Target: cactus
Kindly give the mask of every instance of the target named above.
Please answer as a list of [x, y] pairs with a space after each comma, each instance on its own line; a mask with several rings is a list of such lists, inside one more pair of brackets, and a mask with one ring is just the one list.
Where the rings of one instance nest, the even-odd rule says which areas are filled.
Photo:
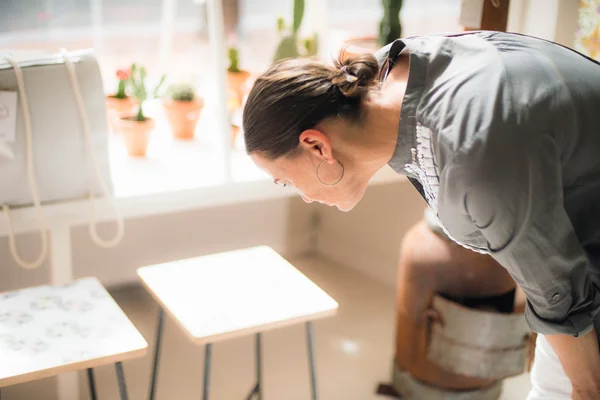
[[317, 55], [318, 51], [318, 35], [314, 34], [304, 39], [303, 43], [305, 50], [305, 56], [308, 57], [313, 57]]
[[293, 28], [292, 32], [294, 36], [297, 36], [299, 30], [304, 16], [305, 4], [305, 0], [294, 0], [293, 9]]
[[237, 48], [233, 47], [232, 47], [228, 49], [228, 53], [229, 63], [228, 71], [234, 73], [241, 72], [240, 68], [239, 67], [239, 52]]
[[293, 7], [293, 18], [291, 31], [287, 31], [286, 21], [280, 17], [277, 20], [277, 29], [280, 36], [280, 41], [274, 55], [273, 62], [288, 58], [295, 58], [303, 56], [309, 57], [317, 54], [318, 46], [316, 34], [302, 39], [300, 47], [299, 32], [303, 20], [305, 9], [305, 0], [294, 0]]
[[118, 99], [123, 99], [127, 98], [126, 89], [130, 74], [130, 70], [120, 69], [116, 71], [116, 76], [118, 80], [118, 86], [117, 91], [114, 97]]
[[281, 39], [274, 56], [274, 62], [284, 59], [289, 58], [295, 58], [300, 56], [298, 49], [297, 43], [297, 39], [295, 35], [286, 35]]
[[285, 31], [286, 27], [285, 19], [282, 17], [278, 17], [277, 20], [277, 30], [279, 35], [283, 35]]
[[383, 46], [401, 37], [402, 29], [399, 16], [402, 5], [402, 0], [382, 0], [383, 10], [384, 14], [380, 23], [379, 44]]
[[146, 100], [157, 97], [159, 91], [165, 80], [166, 76], [163, 75], [153, 90], [149, 93], [146, 87], [146, 71], [144, 67], [139, 67], [135, 64], [132, 64], [130, 71], [129, 82], [132, 88], [134, 96], [138, 102], [139, 106], [136, 116], [136, 121], [141, 122], [147, 120], [143, 113], [143, 104]]
[[194, 87], [192, 85], [185, 83], [179, 83], [177, 84], [172, 84], [168, 87], [167, 92], [168, 96], [170, 96], [172, 100], [179, 101], [184, 101], [189, 102], [194, 101], [196, 95]]

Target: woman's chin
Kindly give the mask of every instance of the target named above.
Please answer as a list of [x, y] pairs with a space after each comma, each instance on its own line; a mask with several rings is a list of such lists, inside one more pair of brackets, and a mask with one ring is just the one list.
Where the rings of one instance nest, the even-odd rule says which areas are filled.
[[335, 205], [340, 211], [347, 212], [352, 211], [355, 207], [362, 199], [366, 190], [366, 186], [364, 189], [359, 191], [350, 199], [344, 202], [340, 202], [335, 204]]
[[338, 209], [339, 210], [343, 212], [349, 212], [355, 207], [357, 203], [351, 203], [353, 204], [345, 203], [343, 204], [335, 204], [335, 205]]

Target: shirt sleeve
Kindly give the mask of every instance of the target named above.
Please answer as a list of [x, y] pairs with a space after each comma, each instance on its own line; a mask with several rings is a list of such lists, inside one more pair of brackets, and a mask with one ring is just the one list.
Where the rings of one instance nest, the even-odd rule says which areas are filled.
[[527, 295], [526, 318], [531, 329], [541, 334], [565, 334], [575, 336], [583, 335], [592, 329], [594, 317], [600, 309], [600, 292], [588, 276], [589, 260], [577, 237], [563, 204], [563, 195], [560, 153], [553, 139], [548, 135], [519, 132], [516, 126], [503, 128], [503, 132], [487, 130], [475, 135], [467, 152], [458, 153], [442, 177], [448, 187], [446, 191], [451, 200], [442, 205], [439, 211], [441, 220], [460, 221], [459, 235], [467, 236], [478, 229], [492, 257], [507, 269]]

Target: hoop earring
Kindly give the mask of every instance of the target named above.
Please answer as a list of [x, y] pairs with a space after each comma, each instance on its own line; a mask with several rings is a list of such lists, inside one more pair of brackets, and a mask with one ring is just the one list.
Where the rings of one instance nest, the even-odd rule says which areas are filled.
[[340, 162], [336, 160], [339, 166], [341, 167], [342, 171], [340, 178], [337, 181], [333, 183], [326, 183], [322, 181], [319, 175], [319, 171], [321, 167], [326, 161], [327, 160], [323, 160], [318, 166], [316, 172], [316, 176], [318, 181], [324, 186], [330, 187], [336, 185], [343, 179], [345, 171], [344, 167], [341, 162]]

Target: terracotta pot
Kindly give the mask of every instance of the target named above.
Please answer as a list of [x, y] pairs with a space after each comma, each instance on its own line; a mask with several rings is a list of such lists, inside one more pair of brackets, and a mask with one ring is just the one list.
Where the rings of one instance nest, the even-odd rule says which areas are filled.
[[379, 48], [378, 39], [375, 37], [358, 37], [356, 38], [351, 38], [344, 41], [343, 54], [342, 58], [350, 56], [355, 56], [359, 54], [369, 53], [374, 54]]
[[106, 96], [106, 104], [108, 121], [112, 129], [116, 129], [116, 125], [118, 124], [118, 121], [122, 116], [129, 115], [132, 113], [137, 104], [137, 100], [131, 96], [121, 99], [114, 97], [114, 95]]
[[144, 121], [135, 121], [136, 116], [121, 117], [119, 120], [117, 129], [122, 135], [129, 155], [136, 157], [145, 157], [148, 145], [150, 133], [153, 129], [155, 125], [155, 121], [149, 117]]
[[202, 109], [204, 105], [203, 99], [199, 98], [193, 101], [181, 101], [169, 99], [163, 100], [163, 106], [166, 112], [168, 121], [175, 138], [185, 140], [189, 140], [193, 139], [196, 126]]
[[249, 79], [250, 75], [249, 71], [231, 72], [228, 71], [228, 84], [231, 90], [234, 91], [237, 97], [237, 100], [241, 106], [244, 97], [245, 85], [246, 81]]
[[240, 131], [240, 127], [236, 125], [232, 124], [231, 126], [232, 142], [232, 147], [235, 146], [235, 143]]
[[[431, 215], [427, 214], [425, 220], [418, 223], [409, 229], [403, 237], [400, 251], [401, 256], [398, 269], [401, 273], [396, 292], [402, 295], [397, 296], [396, 337], [396, 367], [422, 383], [444, 390], [478, 390], [488, 387], [496, 382], [498, 378], [463, 375], [446, 370], [428, 356], [430, 348], [433, 328], [439, 321], [433, 302], [434, 295], [440, 294], [455, 299], [458, 305], [462, 301], [472, 299], [470, 307], [478, 301], [477, 307], [484, 309], [497, 306], [482, 299], [509, 294], [516, 286], [507, 271], [490, 256], [476, 253], [457, 245], [447, 237]], [[513, 312], [524, 307], [513, 306]], [[468, 354], [477, 354], [473, 350]]]
[[233, 112], [241, 107], [242, 105], [239, 100], [238, 95], [235, 91], [230, 88], [228, 91], [227, 105], [228, 109], [229, 112]]

